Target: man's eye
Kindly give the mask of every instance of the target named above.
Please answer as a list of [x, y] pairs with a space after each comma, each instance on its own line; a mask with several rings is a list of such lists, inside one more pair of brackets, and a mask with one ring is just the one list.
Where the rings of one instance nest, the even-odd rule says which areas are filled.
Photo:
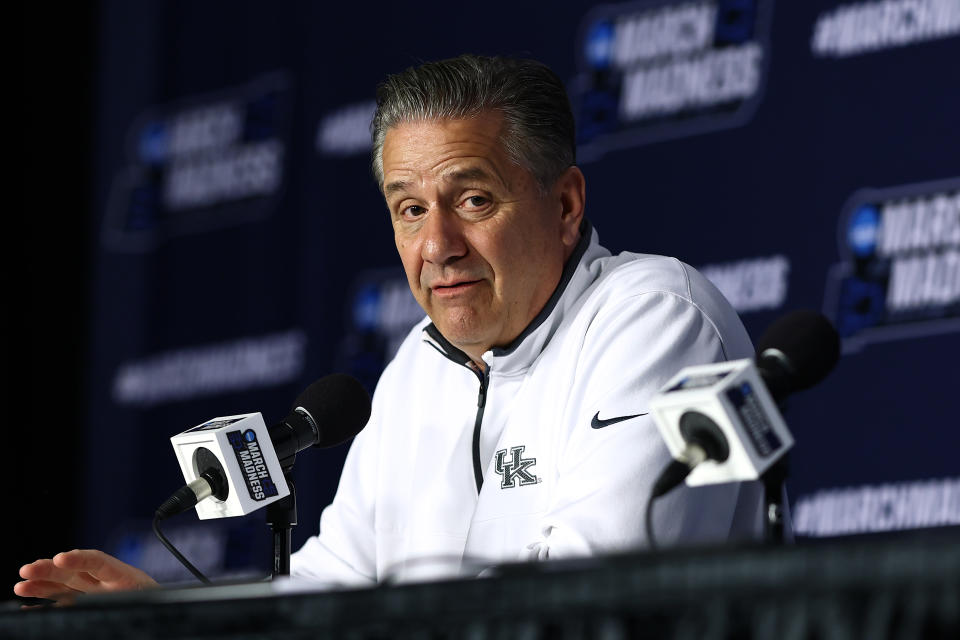
[[469, 207], [478, 208], [482, 207], [489, 203], [488, 199], [482, 196], [472, 196], [465, 199], [464, 203]]
[[408, 217], [418, 217], [423, 214], [426, 210], [425, 208], [418, 205], [411, 205], [401, 210], [401, 215]]

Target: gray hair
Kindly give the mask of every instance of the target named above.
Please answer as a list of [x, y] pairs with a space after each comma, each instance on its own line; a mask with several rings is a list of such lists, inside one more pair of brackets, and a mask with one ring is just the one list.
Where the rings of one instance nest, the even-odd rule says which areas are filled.
[[383, 185], [383, 145], [387, 130], [406, 122], [471, 118], [489, 110], [501, 112], [505, 124], [502, 141], [509, 158], [534, 176], [542, 191], [546, 191], [575, 160], [575, 124], [566, 91], [559, 77], [545, 65], [533, 60], [463, 55], [455, 58], [423, 64], [388, 77], [377, 89], [377, 108], [371, 124], [373, 146], [372, 169], [379, 187]]

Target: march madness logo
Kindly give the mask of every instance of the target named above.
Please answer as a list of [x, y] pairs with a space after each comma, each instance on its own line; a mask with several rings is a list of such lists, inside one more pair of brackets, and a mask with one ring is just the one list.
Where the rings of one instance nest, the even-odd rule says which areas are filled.
[[413, 327], [426, 316], [411, 292], [402, 268], [368, 270], [360, 273], [353, 282], [346, 309], [346, 330], [338, 348], [337, 369], [348, 373], [359, 379], [369, 390], [374, 388], [385, 366], [395, 354]]
[[742, 125], [752, 117], [761, 98], [770, 59], [769, 37], [772, 0], [720, 0], [693, 2], [648, 0], [639, 2], [598, 7], [584, 18], [578, 41], [578, 75], [571, 88], [578, 119], [578, 151], [581, 159], [596, 158], [608, 150], [692, 135]]
[[251, 499], [259, 501], [278, 495], [278, 490], [271, 476], [254, 430], [249, 429], [243, 432], [237, 431], [226, 432], [226, 436], [235, 454]]
[[841, 214], [838, 238], [842, 262], [834, 266], [829, 273], [825, 299], [825, 312], [832, 317], [843, 340], [844, 351], [855, 351], [868, 342], [918, 336], [960, 330], [960, 177], [948, 180], [883, 189], [864, 189], [853, 195]]
[[176, 103], [151, 107], [131, 124], [127, 134], [126, 162], [114, 175], [100, 238], [107, 249], [124, 252], [149, 252], [168, 238], [224, 228], [266, 218], [276, 208], [283, 191], [293, 94], [291, 82], [284, 73], [276, 73], [252, 79], [249, 83], [210, 94], [190, 97]]

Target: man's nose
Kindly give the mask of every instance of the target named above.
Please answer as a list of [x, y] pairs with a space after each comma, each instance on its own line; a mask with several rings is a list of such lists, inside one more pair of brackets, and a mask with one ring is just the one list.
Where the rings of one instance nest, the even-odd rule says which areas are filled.
[[456, 213], [445, 207], [439, 205], [429, 213], [421, 229], [422, 239], [422, 257], [424, 261], [436, 264], [446, 264], [466, 255], [468, 249], [463, 233], [462, 222]]

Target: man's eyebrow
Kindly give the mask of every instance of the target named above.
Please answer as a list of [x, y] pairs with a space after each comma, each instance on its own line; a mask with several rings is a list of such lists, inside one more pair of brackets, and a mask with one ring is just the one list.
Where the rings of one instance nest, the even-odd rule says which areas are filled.
[[[481, 167], [475, 166], [476, 167], [455, 168], [443, 174], [443, 179], [458, 182], [481, 181], [494, 181], [506, 186], [502, 179], [499, 175], [493, 174]], [[406, 191], [411, 185], [410, 181], [403, 180], [398, 180], [385, 184], [383, 191], [384, 196], [388, 198], [396, 193]]]
[[384, 186], [384, 196], [388, 197], [394, 194], [394, 193], [407, 190], [410, 185], [411, 184], [407, 181], [400, 180], [389, 183]]
[[482, 167], [469, 167], [460, 169], [454, 169], [444, 174], [443, 178], [447, 180], [451, 180], [460, 182], [464, 182], [476, 180], [481, 180], [502, 182], [499, 177], [493, 175]]

